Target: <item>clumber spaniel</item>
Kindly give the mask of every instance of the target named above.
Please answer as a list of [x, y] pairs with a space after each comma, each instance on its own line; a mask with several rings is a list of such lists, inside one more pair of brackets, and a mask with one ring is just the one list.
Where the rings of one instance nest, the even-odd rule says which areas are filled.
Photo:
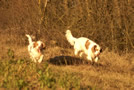
[[85, 37], [76, 38], [72, 36], [72, 34], [70, 30], [67, 30], [66, 33], [66, 35], [65, 35], [69, 43], [73, 46], [74, 46], [74, 54], [77, 55], [78, 55], [79, 52], [80, 58], [84, 52], [87, 56], [87, 59], [91, 61], [95, 60], [93, 61], [97, 62], [98, 60], [98, 58], [100, 54], [102, 51], [101, 47], [93, 41]]
[[30, 35], [26, 34], [26, 38], [27, 37], [29, 42], [28, 49], [29, 54], [31, 59], [35, 62], [41, 63], [43, 59], [44, 55], [43, 56], [43, 51], [45, 48], [45, 44], [41, 41], [35, 41], [37, 42], [33, 41], [32, 40], [32, 39]]

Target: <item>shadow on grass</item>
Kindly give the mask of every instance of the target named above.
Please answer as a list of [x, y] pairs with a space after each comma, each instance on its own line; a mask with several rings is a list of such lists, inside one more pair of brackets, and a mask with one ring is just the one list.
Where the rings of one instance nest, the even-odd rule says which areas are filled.
[[50, 58], [48, 61], [48, 62], [55, 65], [76, 65], [89, 64], [95, 66], [102, 66], [102, 64], [91, 62], [85, 59], [83, 59], [71, 56], [57, 56], [53, 58]]
[[68, 56], [57, 56], [53, 58], [50, 58], [48, 61], [48, 62], [55, 65], [77, 65], [84, 64], [88, 64], [89, 62], [83, 59], [77, 58], [78, 57]]

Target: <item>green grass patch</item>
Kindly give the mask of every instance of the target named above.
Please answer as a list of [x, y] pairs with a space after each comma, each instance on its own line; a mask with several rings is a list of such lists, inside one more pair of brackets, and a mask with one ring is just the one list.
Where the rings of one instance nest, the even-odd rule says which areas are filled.
[[4, 88], [11, 89], [9, 88], [22, 89], [60, 89], [58, 88], [67, 90], [76, 89], [78, 90], [82, 88], [81, 84], [81, 80], [78, 74], [76, 73], [64, 71], [65, 72], [60, 71], [59, 73], [57, 72], [53, 72], [53, 71], [49, 65], [50, 64], [46, 61], [45, 61], [40, 64], [32, 62], [31, 60], [27, 58], [23, 58], [17, 59], [15, 58], [14, 53], [13, 51], [9, 49], [7, 53], [7, 58], [0, 60], [1, 65], [0, 66], [0, 88]]

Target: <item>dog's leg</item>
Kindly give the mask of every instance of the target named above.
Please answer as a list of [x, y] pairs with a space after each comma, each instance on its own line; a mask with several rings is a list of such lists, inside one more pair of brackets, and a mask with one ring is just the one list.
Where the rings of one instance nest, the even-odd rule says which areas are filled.
[[78, 50], [76, 48], [74, 51], [75, 56], [76, 55], [78, 54]]
[[36, 59], [32, 54], [31, 56], [31, 60], [36, 63]]
[[79, 56], [82, 57], [82, 56], [84, 52], [80, 52]]
[[87, 58], [89, 60], [92, 62], [92, 60], [91, 56], [88, 55]]
[[34, 59], [32, 55], [30, 53], [30, 58], [33, 62]]
[[39, 60], [38, 61], [40, 64], [42, 62], [44, 55], [41, 55]]
[[33, 57], [32, 60], [33, 61], [36, 63], [36, 58]]
[[98, 61], [98, 57], [95, 57], [95, 60], [93, 61], [97, 62]]

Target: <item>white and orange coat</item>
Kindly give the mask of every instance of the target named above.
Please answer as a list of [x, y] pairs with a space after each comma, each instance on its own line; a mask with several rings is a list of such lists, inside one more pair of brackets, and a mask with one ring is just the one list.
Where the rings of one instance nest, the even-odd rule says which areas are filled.
[[45, 44], [41, 41], [33, 42], [31, 37], [29, 36], [31, 35], [26, 34], [26, 37], [28, 37], [29, 44], [28, 47], [28, 51], [31, 59], [35, 62], [41, 63], [43, 59], [44, 56], [42, 52], [45, 47]]
[[69, 43], [73, 46], [74, 46], [74, 51], [75, 55], [78, 55], [79, 52], [80, 58], [84, 52], [87, 56], [87, 59], [91, 61], [94, 60], [96, 63], [98, 60], [98, 58], [102, 50], [100, 46], [91, 40], [85, 37], [76, 38], [72, 36], [72, 34], [70, 30], [67, 30], [66, 33], [66, 35], [65, 35]]

